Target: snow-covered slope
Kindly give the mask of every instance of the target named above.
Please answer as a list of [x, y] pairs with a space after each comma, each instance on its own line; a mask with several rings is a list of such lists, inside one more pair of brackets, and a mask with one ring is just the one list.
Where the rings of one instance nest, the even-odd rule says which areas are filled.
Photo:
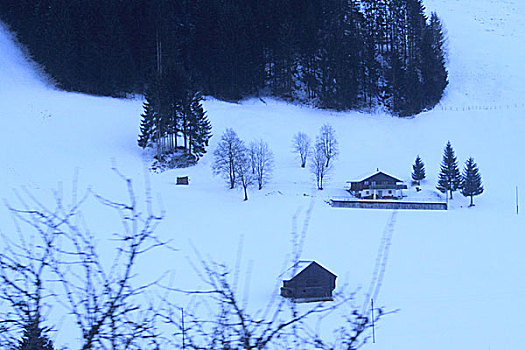
[[[525, 342], [520, 311], [525, 309], [524, 253], [525, 216], [515, 214], [515, 188], [525, 189], [521, 153], [525, 146], [524, 94], [525, 80], [523, 40], [525, 36], [524, 3], [520, 0], [493, 1], [485, 0], [426, 0], [427, 9], [437, 11], [448, 30], [450, 85], [440, 106], [413, 119], [399, 119], [384, 115], [321, 111], [270, 100], [231, 104], [210, 99], [204, 103], [213, 126], [212, 151], [225, 128], [233, 127], [243, 139], [265, 138], [275, 153], [276, 166], [272, 182], [262, 191], [251, 190], [249, 202], [243, 202], [241, 192], [229, 191], [221, 179], [213, 177], [210, 167], [213, 158], [209, 153], [194, 167], [149, 176], [154, 192], [159, 194], [168, 216], [158, 231], [163, 238], [173, 239], [180, 252], [150, 256], [141, 269], [148, 276], [163, 272], [158, 266], [175, 270], [179, 287], [194, 287], [200, 283], [186, 261], [194, 246], [202, 253], [232, 265], [240, 240], [243, 244], [244, 266], [253, 265], [249, 301], [258, 308], [273, 294], [290, 248], [290, 232], [310, 218], [303, 258], [317, 260], [339, 276], [338, 285], [348, 283], [351, 288], [368, 286], [384, 227], [392, 214], [388, 211], [373, 211], [334, 209], [325, 204], [326, 198], [343, 194], [344, 182], [379, 168], [408, 181], [415, 156], [419, 154], [426, 164], [428, 189], [433, 191], [444, 145], [450, 139], [461, 163], [471, 154], [480, 166], [486, 193], [476, 199], [476, 208], [467, 208], [468, 202], [457, 193], [448, 212], [398, 211], [383, 288], [375, 303], [400, 311], [383, 319], [376, 330], [377, 342], [365, 348], [386, 349], [520, 349]], [[0, 142], [0, 197], [16, 204], [16, 192], [26, 189], [45, 202], [52, 203], [52, 190], [62, 187], [67, 199], [77, 173], [80, 191], [90, 186], [107, 197], [122, 198], [126, 193], [123, 185], [110, 169], [115, 164], [141, 188], [148, 163], [136, 143], [142, 101], [109, 99], [61, 92], [50, 87], [23, 56], [3, 27], [0, 31], [0, 120], [4, 132]], [[341, 153], [325, 191], [317, 192], [308, 170], [301, 169], [291, 150], [291, 137], [300, 129], [313, 137], [325, 122], [336, 127]], [[103, 242], [117, 224], [89, 202], [90, 227]], [[0, 209], [0, 230], [9, 235], [13, 229], [6, 208]], [[181, 175], [189, 175], [192, 183], [187, 187], [175, 187], [174, 178]]]

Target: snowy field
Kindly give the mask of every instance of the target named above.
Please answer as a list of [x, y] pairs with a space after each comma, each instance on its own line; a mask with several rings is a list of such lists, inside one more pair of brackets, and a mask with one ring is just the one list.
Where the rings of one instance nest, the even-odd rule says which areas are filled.
[[[209, 151], [195, 167], [148, 175], [155, 197], [168, 214], [157, 232], [163, 239], [172, 239], [179, 252], [151, 255], [141, 263], [141, 273], [147, 278], [160, 275], [167, 270], [174, 270], [178, 288], [197, 288], [200, 283], [187, 262], [194, 258], [192, 246], [205, 256], [233, 265], [241, 241], [244, 271], [252, 265], [248, 296], [255, 308], [265, 304], [276, 289], [290, 249], [290, 231], [301, 230], [311, 207], [303, 258], [317, 261], [338, 275], [338, 286], [347, 283], [352, 288], [367, 287], [374, 268], [376, 253], [392, 211], [333, 209], [324, 202], [332, 196], [343, 196], [345, 182], [379, 168], [408, 182], [414, 159], [419, 153], [426, 165], [425, 193], [433, 195], [444, 145], [450, 139], [462, 168], [467, 157], [474, 156], [483, 178], [485, 193], [475, 199], [476, 207], [467, 209], [469, 201], [456, 192], [449, 211], [398, 211], [383, 288], [375, 304], [400, 311], [383, 319], [376, 328], [377, 343], [367, 345], [364, 349], [521, 349], [525, 343], [523, 312], [525, 308], [525, 213], [516, 215], [515, 186], [525, 193], [523, 151], [525, 147], [525, 71], [522, 66], [525, 61], [525, 3], [521, 0], [426, 0], [427, 9], [437, 11], [448, 31], [450, 85], [441, 104], [434, 110], [409, 119], [392, 118], [388, 115], [321, 111], [271, 100], [250, 100], [236, 105], [208, 98], [204, 104], [213, 127]], [[4, 27], [0, 31], [0, 119], [3, 131], [0, 140], [0, 197], [16, 206], [18, 193], [29, 192], [48, 205], [53, 205], [52, 190], [61, 189], [67, 199], [75, 182], [80, 192], [89, 187], [109, 198], [125, 198], [125, 187], [111, 169], [113, 165], [133, 180], [141, 194], [150, 158], [136, 145], [142, 101], [94, 97], [54, 90], [26, 59]], [[244, 141], [263, 138], [275, 152], [275, 169], [271, 183], [261, 191], [249, 190], [249, 201], [243, 203], [241, 190], [229, 190], [222, 179], [211, 175], [212, 152], [225, 128], [233, 127]], [[335, 126], [341, 151], [324, 192], [315, 190], [312, 177], [291, 151], [291, 138], [300, 130], [314, 137], [325, 122]], [[102, 246], [119, 223], [91, 201], [86, 205], [90, 229], [97, 234]], [[7, 208], [0, 208], [0, 230], [9, 236], [13, 229]], [[189, 175], [189, 187], [174, 186], [175, 177]]]

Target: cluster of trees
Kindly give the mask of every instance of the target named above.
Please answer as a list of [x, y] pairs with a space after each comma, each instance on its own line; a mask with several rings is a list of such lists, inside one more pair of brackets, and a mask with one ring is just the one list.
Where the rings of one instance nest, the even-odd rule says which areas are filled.
[[[139, 264], [147, 263], [148, 255], [168, 246], [155, 233], [165, 214], [154, 211], [150, 188], [146, 189], [144, 203], [137, 198], [131, 179], [123, 178], [128, 191], [128, 198], [123, 201], [113, 201], [89, 191], [83, 196], [74, 195], [71, 203], [64, 198], [61, 191], [56, 191], [55, 203], [50, 206], [29, 194], [21, 197], [21, 208], [9, 207], [17, 224], [18, 231], [8, 237], [4, 234], [0, 254], [0, 348], [18, 350], [52, 350], [56, 347], [51, 340], [66, 321], [68, 348], [85, 350], [102, 349], [264, 349], [285, 348], [358, 349], [370, 336], [368, 331], [384, 314], [382, 308], [370, 310], [367, 298], [362, 309], [353, 306], [352, 295], [338, 294], [333, 303], [317, 303], [299, 308], [284, 298], [272, 297], [262, 311], [253, 312], [239, 292], [238, 265], [234, 273], [226, 266], [207, 259], [200, 259], [200, 263], [194, 264], [195, 274], [201, 277], [205, 290], [181, 290], [163, 280], [151, 282], [138, 275], [137, 271], [148, 271]], [[82, 210], [87, 200], [97, 199], [106, 208], [112, 210], [121, 221], [118, 230], [104, 241], [102, 255], [100, 245], [102, 236], [88, 229]], [[334, 341], [312, 331], [304, 322], [318, 316], [317, 324], [338, 309], [345, 310], [335, 329]], [[299, 262], [304, 237], [293, 231], [293, 263]], [[191, 296], [192, 302], [183, 306], [173, 301], [182, 294]]]
[[451, 200], [453, 197], [453, 192], [459, 190], [466, 197], [470, 197], [470, 206], [474, 206], [473, 197], [482, 194], [484, 189], [483, 189], [481, 177], [477, 165], [472, 157], [469, 157], [465, 163], [462, 174], [459, 170], [455, 153], [449, 140], [446, 146], [445, 146], [437, 188], [440, 192], [445, 193], [449, 191]]
[[[190, 157], [192, 161], [197, 161], [206, 151], [206, 147], [211, 136], [211, 125], [202, 106], [202, 98], [200, 93], [194, 90], [186, 88], [183, 77], [178, 70], [171, 70], [163, 73], [159, 70], [157, 76], [147, 90], [145, 95], [144, 112], [142, 116], [138, 143], [141, 148], [152, 147], [156, 148], [157, 160], [162, 160], [164, 155], [171, 154], [182, 149], [186, 155]], [[178, 139], [182, 137], [181, 144]]]
[[248, 200], [248, 188], [256, 183], [260, 191], [270, 178], [273, 168], [273, 153], [266, 142], [261, 139], [252, 142], [247, 146], [244, 141], [240, 139], [234, 130], [230, 128], [225, 130], [217, 147], [214, 151], [214, 161], [212, 165], [213, 172], [217, 175], [223, 176], [228, 183], [230, 189], [234, 189], [236, 185], [242, 186], [244, 193], [244, 200]]
[[319, 135], [316, 137], [316, 141], [313, 145], [309, 136], [302, 132], [298, 132], [292, 139], [293, 148], [294, 152], [298, 154], [301, 161], [301, 167], [305, 168], [308, 159], [310, 159], [310, 169], [316, 180], [316, 185], [319, 190], [323, 190], [323, 183], [333, 168], [333, 161], [337, 156], [339, 152], [337, 139], [335, 134], [335, 130], [330, 124], [324, 124], [320, 129]]
[[438, 103], [447, 84], [447, 72], [445, 67], [444, 30], [435, 12], [428, 19], [421, 0], [181, 0], [107, 0], [103, 1], [57, 0], [5, 0], [0, 3], [0, 18], [12, 26], [21, 42], [27, 46], [34, 59], [65, 89], [106, 95], [121, 96], [131, 92], [143, 92], [149, 84], [159, 58], [168, 66], [181, 66], [199, 92], [228, 100], [238, 100], [244, 97], [262, 94], [310, 103], [319, 107], [343, 110], [373, 108], [379, 105], [400, 116], [413, 115]]
[[[445, 147], [439, 175], [438, 184], [436, 187], [441, 193], [450, 193], [450, 199], [453, 199], [453, 192], [460, 190], [461, 194], [466, 197], [470, 197], [470, 206], [474, 206], [473, 197], [482, 194], [484, 190], [482, 184], [481, 175], [477, 165], [472, 157], [468, 158], [464, 165], [463, 171], [460, 172], [453, 147], [449, 141]], [[418, 184], [426, 177], [425, 172], [424, 163], [418, 155], [413, 166], [412, 179]]]
[[[218, 145], [214, 152], [214, 160], [212, 167], [214, 174], [223, 176], [231, 190], [237, 185], [242, 187], [244, 194], [244, 200], [248, 200], [247, 189], [256, 183], [260, 191], [271, 177], [274, 163], [274, 156], [267, 143], [262, 140], [253, 141], [248, 145], [240, 139], [233, 129], [227, 129], [222, 135]], [[310, 137], [303, 132], [298, 132], [292, 139], [293, 151], [298, 154], [301, 161], [301, 167], [305, 168], [308, 160], [310, 170], [316, 181], [317, 188], [322, 191], [324, 181], [333, 169], [333, 161], [339, 153], [338, 144], [334, 129], [330, 124], [325, 124], [320, 129], [319, 134], [313, 144]]]

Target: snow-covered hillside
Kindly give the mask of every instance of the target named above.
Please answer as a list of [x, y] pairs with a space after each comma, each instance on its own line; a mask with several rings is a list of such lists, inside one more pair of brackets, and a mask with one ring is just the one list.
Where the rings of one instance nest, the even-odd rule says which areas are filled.
[[[324, 203], [331, 196], [345, 195], [344, 182], [380, 168], [408, 181], [415, 156], [419, 154], [427, 166], [427, 189], [434, 190], [444, 145], [450, 139], [461, 164], [472, 155], [479, 165], [486, 193], [475, 199], [476, 207], [467, 209], [468, 201], [457, 192], [448, 212], [398, 211], [384, 284], [376, 304], [400, 311], [383, 319], [376, 329], [377, 342], [364, 349], [520, 349], [525, 342], [521, 312], [524, 308], [525, 214], [515, 215], [515, 188], [525, 189], [524, 166], [520, 156], [525, 147], [524, 69], [525, 3], [520, 0], [426, 0], [427, 10], [437, 11], [448, 31], [450, 85], [442, 102], [435, 110], [411, 119], [397, 119], [386, 115], [321, 111], [274, 101], [249, 100], [239, 105], [208, 99], [205, 104], [214, 132], [209, 151], [195, 167], [148, 176], [168, 215], [159, 229], [160, 237], [172, 240], [180, 251], [150, 256], [140, 269], [147, 278], [173, 268], [179, 288], [197, 288], [200, 283], [187, 261], [195, 246], [201, 253], [232, 265], [242, 239], [244, 266], [252, 266], [249, 299], [257, 309], [273, 294], [290, 248], [290, 234], [296, 221], [300, 230], [311, 206], [311, 213], [303, 255], [304, 259], [315, 259], [338, 275], [338, 285], [348, 283], [351, 288], [367, 287], [374, 268], [376, 253], [391, 211], [334, 209]], [[4, 27], [0, 31], [0, 120], [4, 134], [0, 141], [0, 197], [14, 204], [25, 189], [46, 203], [53, 204], [52, 190], [62, 187], [67, 199], [77, 175], [79, 190], [89, 187], [108, 197], [118, 199], [125, 195], [125, 187], [111, 169], [114, 164], [142, 189], [149, 159], [136, 145], [142, 101], [94, 97], [57, 91], [29, 64]], [[275, 154], [275, 171], [271, 183], [261, 191], [251, 189], [247, 203], [240, 192], [228, 190], [222, 179], [211, 175], [212, 151], [226, 127], [232, 127], [247, 141], [260, 137], [268, 142]], [[314, 137], [325, 122], [335, 126], [341, 150], [333, 174], [323, 192], [316, 191], [310, 173], [301, 167], [291, 150], [291, 137], [300, 130]], [[89, 227], [104, 242], [118, 223], [88, 202]], [[13, 229], [8, 211], [0, 207], [0, 230], [9, 236]], [[175, 187], [175, 176], [189, 175], [190, 187]], [[57, 342], [72, 341], [65, 335], [59, 334]]]

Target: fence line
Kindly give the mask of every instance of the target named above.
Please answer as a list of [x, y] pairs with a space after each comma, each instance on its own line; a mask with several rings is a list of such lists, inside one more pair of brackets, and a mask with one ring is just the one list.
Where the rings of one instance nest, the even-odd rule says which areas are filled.
[[438, 105], [435, 109], [446, 111], [454, 111], [458, 112], [471, 111], [483, 111], [502, 110], [506, 110], [525, 109], [525, 103], [512, 103], [514, 104], [491, 105], [480, 105], [458, 106], [454, 106]]
[[396, 201], [384, 200], [359, 200], [351, 199], [343, 200], [332, 198], [329, 202], [330, 206], [337, 208], [382, 209], [391, 209], [414, 210], [447, 210], [448, 206], [446, 202], [442, 202], [404, 201], [400, 200]]

